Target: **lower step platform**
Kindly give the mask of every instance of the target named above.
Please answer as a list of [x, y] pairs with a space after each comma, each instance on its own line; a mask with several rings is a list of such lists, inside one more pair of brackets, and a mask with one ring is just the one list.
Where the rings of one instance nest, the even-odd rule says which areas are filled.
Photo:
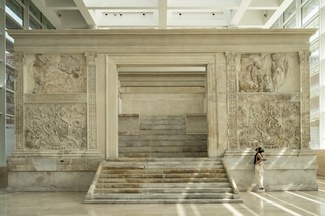
[[198, 203], [242, 203], [234, 181], [230, 181], [229, 176], [220, 159], [210, 158], [194, 158], [123, 158], [112, 160], [103, 160], [99, 166], [93, 181], [85, 198], [84, 203], [95, 204], [95, 203], [128, 204], [145, 204]]

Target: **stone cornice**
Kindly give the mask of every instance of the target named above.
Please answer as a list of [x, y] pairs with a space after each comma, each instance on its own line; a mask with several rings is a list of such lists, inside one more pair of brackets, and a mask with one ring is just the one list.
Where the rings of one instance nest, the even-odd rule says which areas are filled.
[[215, 29], [185, 29], [149, 30], [144, 30], [35, 30], [31, 31], [21, 30], [9, 30], [9, 34], [15, 39], [15, 51], [23, 51], [33, 53], [54, 53], [68, 50], [71, 52], [124, 53], [159, 53], [163, 52], [168, 53], [175, 52], [198, 53], [207, 52], [205, 53], [230, 51], [245, 52], [295, 52], [303, 50], [309, 50], [309, 38], [315, 31], [312, 29], [278, 29], [274, 30], [264, 29], [229, 29], [225, 30]]
[[79, 29], [81, 30], [8, 30], [9, 34], [13, 36], [28, 36], [35, 35], [33, 36], [58, 35], [80, 35], [84, 36], [89, 35], [274, 35], [305, 35], [308, 37], [312, 35], [316, 30], [314, 29], [167, 29], [163, 30], [153, 29], [143, 29], [135, 30], [131, 29], [117, 30]]

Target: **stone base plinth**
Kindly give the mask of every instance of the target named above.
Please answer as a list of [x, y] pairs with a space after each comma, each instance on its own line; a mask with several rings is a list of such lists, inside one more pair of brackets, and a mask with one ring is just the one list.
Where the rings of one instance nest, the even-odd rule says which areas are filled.
[[4, 188], [7, 187], [8, 183], [8, 170], [7, 166], [5, 167], [0, 167], [0, 188]]
[[[290, 150], [284, 149], [282, 150], [267, 150], [264, 154], [265, 161], [264, 186], [267, 191], [299, 190], [317, 190], [318, 186], [316, 181], [317, 177], [317, 159], [315, 154], [309, 150]], [[255, 181], [254, 166], [253, 160], [255, 152], [252, 150], [240, 151], [227, 151], [223, 159], [226, 167], [233, 177], [240, 191], [250, 191], [256, 189]]]
[[81, 172], [83, 171], [57, 172], [49, 171], [43, 172], [37, 171], [39, 172], [9, 172], [8, 179], [9, 183], [7, 189], [9, 192], [18, 191], [87, 191], [95, 175], [95, 171]]
[[96, 171], [102, 159], [101, 157], [73, 156], [59, 156], [55, 155], [39, 156], [22, 156], [18, 154], [13, 155], [9, 157], [8, 191], [87, 191], [94, 177]]

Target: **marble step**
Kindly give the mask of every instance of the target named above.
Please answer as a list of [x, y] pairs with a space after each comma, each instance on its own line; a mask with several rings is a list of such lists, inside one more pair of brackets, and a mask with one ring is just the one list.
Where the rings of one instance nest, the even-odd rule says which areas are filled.
[[142, 152], [162, 153], [169, 152], [207, 152], [207, 146], [190, 146], [192, 147], [184, 146], [162, 146], [164, 147], [158, 146], [149, 146], [145, 147], [120, 147], [119, 149], [119, 153], [123, 153]]
[[170, 174], [189, 173], [224, 173], [225, 171], [222, 166], [219, 166], [214, 169], [208, 168], [186, 168], [184, 165], [183, 167], [175, 168], [167, 168], [159, 167], [155, 168], [153, 167], [149, 168], [149, 170], [145, 168], [133, 169], [113, 168], [107, 168], [103, 167], [102, 169], [102, 173], [109, 174], [120, 174], [118, 173], [127, 174], [137, 174], [141, 173], [154, 174]]
[[168, 157], [164, 158], [149, 158], [151, 159], [145, 158], [129, 159], [125, 158], [107, 159], [106, 158], [104, 162], [108, 163], [117, 162], [117, 163], [122, 162], [155, 162], [159, 163], [163, 162], [164, 163], [183, 162], [196, 162], [200, 163], [211, 162], [217, 162], [221, 163], [221, 160], [211, 157], [191, 158], [174, 158], [172, 159]]
[[159, 141], [164, 140], [176, 140], [174, 141], [181, 140], [191, 141], [196, 140], [207, 140], [207, 136], [205, 135], [164, 135], [154, 134], [150, 134], [148, 135], [142, 135], [136, 136], [138, 135], [124, 136], [119, 136], [119, 143], [124, 141], [128, 141], [130, 140], [134, 141], [141, 140], [155, 140]]
[[162, 129], [141, 129], [143, 130], [139, 130], [139, 135], [149, 135], [151, 134], [156, 135], [185, 135], [186, 133], [185, 129], [164, 129], [166, 130]]
[[96, 189], [101, 188], [186, 188], [190, 189], [203, 188], [221, 188], [230, 187], [230, 183], [228, 182], [213, 182], [215, 183], [207, 182], [194, 182], [190, 183], [140, 183], [97, 183], [96, 185]]
[[175, 125], [171, 124], [141, 124], [140, 122], [140, 130], [185, 130], [185, 124], [173, 124]]
[[94, 183], [92, 192], [86, 195], [85, 203], [154, 203], [217, 203], [242, 202], [239, 198], [238, 194], [234, 194], [222, 162], [213, 158], [202, 157], [194, 158], [172, 158], [167, 158], [121, 158], [114, 160], [105, 160], [101, 165], [101, 172], [96, 175], [96, 182]]
[[229, 178], [104, 178], [104, 176], [100, 176], [100, 177], [97, 182], [98, 183], [146, 183], [183, 183], [185, 184], [190, 183], [194, 183], [198, 182], [202, 183], [209, 182], [227, 182]]
[[231, 193], [233, 188], [227, 187], [223, 188], [99, 188], [95, 189], [94, 193], [96, 194], [107, 193]]
[[119, 140], [119, 147], [132, 147], [153, 146], [162, 146], [160, 147], [167, 146], [189, 146], [187, 147], [196, 146], [207, 146], [207, 140], [127, 140], [127, 138], [121, 138], [123, 139]]
[[140, 119], [140, 124], [185, 124], [185, 117], [183, 116], [141, 116]]
[[156, 173], [144, 173], [146, 172], [140, 173], [130, 174], [126, 173], [112, 174], [106, 171], [104, 171], [100, 174], [99, 178], [225, 178], [228, 176], [224, 173], [174, 173], [170, 174]]
[[186, 163], [191, 162], [196, 162], [200, 163], [209, 162], [219, 162], [221, 165], [221, 160], [214, 158], [207, 157], [195, 158], [171, 158], [167, 157], [165, 158], [123, 158], [105, 159], [103, 166], [104, 165], [114, 163], [114, 162], [123, 164], [125, 162], [130, 162], [133, 164], [139, 162], [139, 163], [144, 162], [166, 163], [165, 164], [176, 162], [182, 162]]
[[126, 158], [118, 158], [120, 159], [113, 160], [109, 160], [107, 159], [103, 165], [103, 166], [107, 167], [112, 166], [127, 167], [131, 166], [146, 165], [150, 164], [157, 165], [159, 164], [168, 166], [171, 165], [176, 165], [180, 164], [181, 165], [185, 165], [184, 163], [186, 163], [186, 165], [191, 165], [197, 166], [204, 165], [222, 165], [221, 161], [213, 159], [207, 160], [202, 160], [202, 158], [167, 158], [169, 159], [163, 158], [162, 157], [160, 161], [158, 158], [136, 158], [132, 159]]
[[147, 199], [141, 198], [143, 199], [85, 199], [84, 203], [87, 204], [213, 204], [234, 203], [243, 203], [243, 200], [239, 199], [200, 199], [202, 198], [196, 199]]
[[149, 158], [154, 157], [160, 158], [158, 157], [168, 157], [168, 156], [172, 158], [189, 157], [202, 157], [207, 156], [207, 152], [189, 152], [181, 153], [177, 152], [157, 153], [147, 153], [135, 152], [133, 153], [122, 153], [118, 155], [121, 157], [125, 157], [134, 158], [145, 157]]
[[94, 193], [93, 198], [98, 199], [232, 199], [234, 194], [230, 193], [179, 193], [111, 193], [109, 194], [95, 194]]

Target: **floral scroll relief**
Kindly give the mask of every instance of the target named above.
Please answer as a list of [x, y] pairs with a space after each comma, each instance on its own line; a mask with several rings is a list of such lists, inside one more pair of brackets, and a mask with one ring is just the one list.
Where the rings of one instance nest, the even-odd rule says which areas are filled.
[[47, 104], [25, 104], [25, 126], [24, 130], [25, 142], [25, 149], [41, 149], [50, 150], [73, 149], [77, 149], [81, 150], [86, 149], [87, 138], [86, 115], [86, 104], [65, 104], [61, 105]]
[[30, 64], [28, 69], [29, 75], [32, 78], [34, 86], [31, 93], [38, 94], [74, 93], [86, 93], [86, 74], [85, 59], [81, 55], [71, 54], [62, 55], [46, 54], [36, 54], [33, 61]]
[[240, 148], [254, 148], [254, 141], [261, 143], [267, 148], [291, 148], [295, 149], [299, 148], [300, 142], [300, 127], [299, 114], [300, 110], [299, 103], [278, 103], [264, 102], [262, 103], [252, 103], [239, 105], [238, 112], [238, 139]]
[[285, 83], [289, 70], [289, 65], [285, 55], [272, 53], [273, 54], [243, 54], [241, 58], [241, 69], [239, 73], [239, 91], [244, 92], [277, 92], [280, 87]]

